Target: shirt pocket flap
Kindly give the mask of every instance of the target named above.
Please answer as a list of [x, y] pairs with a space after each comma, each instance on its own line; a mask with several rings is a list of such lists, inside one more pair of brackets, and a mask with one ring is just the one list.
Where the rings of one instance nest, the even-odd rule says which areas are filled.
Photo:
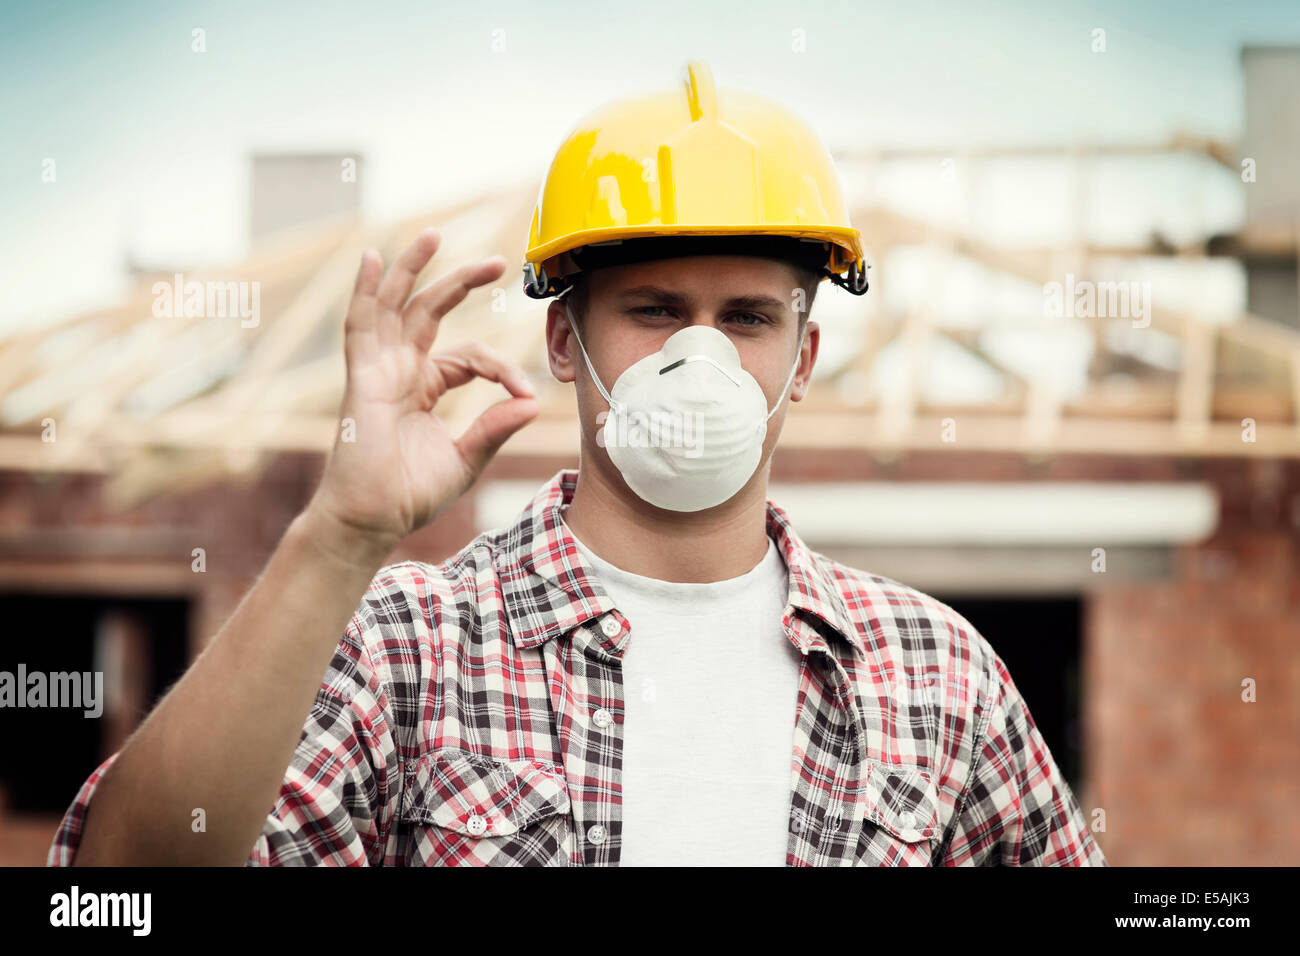
[[421, 759], [409, 786], [403, 820], [430, 823], [455, 833], [477, 838], [506, 836], [552, 815], [569, 813], [570, 804], [562, 766], [539, 760], [504, 760], [459, 750], [443, 750]]
[[866, 783], [869, 820], [884, 828], [899, 839], [909, 843], [936, 838], [938, 834], [938, 804], [936, 792], [928, 773], [918, 768], [870, 762]]

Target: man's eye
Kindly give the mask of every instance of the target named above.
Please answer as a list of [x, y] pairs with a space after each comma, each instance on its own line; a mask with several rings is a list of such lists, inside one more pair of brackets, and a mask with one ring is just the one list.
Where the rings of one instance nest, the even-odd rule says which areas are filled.
[[655, 310], [662, 312], [665, 311], [664, 307], [656, 306], [648, 306], [646, 307], [640, 307], [633, 310], [635, 312], [641, 314], [645, 314]]
[[765, 316], [755, 313], [750, 313], [737, 313], [732, 317], [748, 321], [739, 321], [742, 326], [752, 327], [766, 322], [767, 320]]

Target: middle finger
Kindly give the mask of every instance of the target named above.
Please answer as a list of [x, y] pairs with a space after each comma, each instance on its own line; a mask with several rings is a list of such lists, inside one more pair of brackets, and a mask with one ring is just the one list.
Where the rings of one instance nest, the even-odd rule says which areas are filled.
[[403, 315], [404, 337], [418, 348], [428, 351], [435, 340], [440, 319], [467, 296], [472, 289], [487, 284], [503, 275], [506, 261], [503, 256], [496, 255], [463, 265], [435, 282], [412, 298]]

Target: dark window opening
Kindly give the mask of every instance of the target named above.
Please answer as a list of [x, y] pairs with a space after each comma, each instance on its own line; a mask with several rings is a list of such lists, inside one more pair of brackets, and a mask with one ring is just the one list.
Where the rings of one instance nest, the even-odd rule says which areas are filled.
[[1077, 596], [1021, 598], [993, 598], [985, 596], [934, 595], [970, 621], [1004, 661], [1060, 771], [1078, 798], [1082, 777], [1080, 711], [1080, 661], [1082, 602]]
[[[5, 813], [62, 815], [94, 767], [121, 745], [187, 667], [189, 602], [183, 599], [167, 599], [1, 594], [0, 617], [5, 623], [5, 636], [0, 648], [0, 670], [17, 679], [20, 664], [28, 675], [38, 672], [47, 676], [46, 707], [7, 706], [0, 710], [0, 803]], [[103, 711], [98, 717], [85, 715], [95, 707], [54, 707], [49, 674], [92, 674], [89, 693]], [[96, 694], [93, 674], [103, 674]]]

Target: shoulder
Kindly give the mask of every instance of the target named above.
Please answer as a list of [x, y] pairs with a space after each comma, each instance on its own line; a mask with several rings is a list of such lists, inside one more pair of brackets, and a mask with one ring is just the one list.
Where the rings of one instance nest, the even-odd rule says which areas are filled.
[[[460, 644], [476, 631], [476, 622], [491, 609], [494, 594], [500, 591], [495, 556], [499, 544], [491, 533], [478, 535], [456, 553], [439, 562], [405, 560], [386, 565], [374, 575], [360, 599], [336, 647], [318, 694], [317, 706], [329, 710], [373, 700], [378, 708], [392, 710], [393, 720], [402, 721], [420, 712], [420, 702], [436, 691], [438, 670], [449, 643]], [[400, 729], [401, 738], [409, 743], [411, 727]]]
[[969, 620], [945, 602], [925, 592], [888, 577], [846, 565], [814, 551], [814, 557], [843, 600], [849, 626], [853, 627], [861, 638], [871, 665], [893, 670], [895, 682], [901, 676], [913, 681], [952, 680], [967, 692], [975, 688], [977, 698], [988, 694], [988, 675], [994, 671], [996, 655], [987, 640]]
[[448, 606], [473, 602], [477, 589], [485, 583], [484, 574], [495, 575], [496, 541], [488, 534], [481, 534], [456, 553], [439, 562], [407, 560], [384, 566], [372, 579], [356, 612], [368, 623], [388, 627], [417, 624], [421, 617], [428, 618], [431, 612]]
[[385, 683], [401, 685], [414, 680], [422, 670], [421, 661], [436, 636], [450, 630], [463, 631], [471, 620], [478, 617], [491, 592], [499, 591], [494, 557], [498, 543], [490, 532], [476, 537], [454, 554], [438, 562], [407, 560], [385, 565], [372, 578], [349, 621], [335, 655], [335, 670], [371, 670]]

